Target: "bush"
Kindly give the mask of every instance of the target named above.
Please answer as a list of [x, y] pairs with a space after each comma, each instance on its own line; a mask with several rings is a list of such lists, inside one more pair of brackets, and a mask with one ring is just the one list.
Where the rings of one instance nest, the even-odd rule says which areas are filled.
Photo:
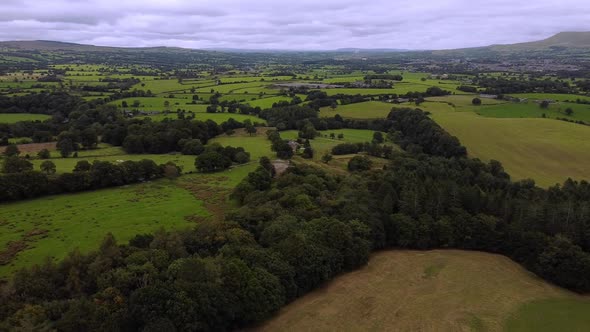
[[482, 102], [480, 98], [473, 98], [472, 103], [474, 105], [478, 106], [482, 104]]

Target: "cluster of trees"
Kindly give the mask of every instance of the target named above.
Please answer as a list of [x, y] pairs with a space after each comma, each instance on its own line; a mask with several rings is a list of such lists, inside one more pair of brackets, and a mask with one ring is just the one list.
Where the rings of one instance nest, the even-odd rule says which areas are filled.
[[290, 159], [294, 154], [293, 148], [290, 145], [288, 140], [283, 140], [280, 135], [280, 133], [276, 130], [270, 130], [266, 133], [268, 138], [271, 142], [271, 150], [274, 151], [279, 159]]
[[403, 80], [403, 76], [398, 74], [369, 74], [371, 75], [366, 75], [363, 80], [390, 80], [401, 81]]
[[28, 113], [54, 115], [59, 114], [66, 117], [71, 112], [77, 109], [80, 105], [86, 103], [83, 99], [77, 96], [73, 96], [64, 92], [52, 92], [50, 93], [38, 93], [21, 96], [14, 96], [10, 97], [4, 96], [0, 96], [0, 107], [3, 113]]
[[195, 167], [201, 172], [211, 172], [223, 170], [231, 167], [233, 163], [244, 164], [250, 161], [250, 154], [241, 147], [237, 147], [237, 148], [229, 146], [223, 147], [217, 143], [215, 143], [206, 147], [202, 153], [199, 153], [195, 161]]
[[298, 123], [301, 124], [301, 121], [305, 119], [318, 118], [318, 111], [312, 108], [305, 106], [294, 105], [292, 106], [282, 107], [266, 109], [261, 111], [259, 116], [267, 121], [268, 125], [276, 128], [281, 131], [283, 130], [298, 129]]
[[413, 152], [423, 152], [432, 155], [448, 157], [466, 157], [466, 148], [462, 146], [457, 138], [452, 136], [431, 119], [430, 119], [426, 113], [418, 109], [402, 108], [394, 108], [387, 117], [386, 125], [388, 128], [382, 131], [397, 133], [393, 135], [395, 142], [405, 150]]
[[28, 199], [48, 195], [77, 192], [117, 186], [146, 181], [164, 176], [164, 171], [167, 165], [157, 165], [153, 160], [129, 161], [118, 163], [112, 163], [104, 161], [94, 161], [92, 164], [84, 160], [78, 162], [73, 172], [56, 175], [52, 175], [55, 171], [55, 166], [48, 163], [42, 168], [43, 172], [33, 171], [33, 165], [25, 159], [15, 156], [5, 158], [4, 165], [4, 174], [0, 174], [0, 202]]
[[153, 122], [149, 120], [132, 119], [109, 124], [103, 127], [102, 141], [116, 146], [122, 146], [126, 152], [139, 154], [144, 153], [166, 153], [174, 151], [181, 151], [186, 140], [192, 139], [196, 139], [200, 140], [202, 144], [206, 144], [209, 139], [222, 133], [224, 129], [212, 120], [203, 121], [193, 120], [168, 120], [160, 122]]

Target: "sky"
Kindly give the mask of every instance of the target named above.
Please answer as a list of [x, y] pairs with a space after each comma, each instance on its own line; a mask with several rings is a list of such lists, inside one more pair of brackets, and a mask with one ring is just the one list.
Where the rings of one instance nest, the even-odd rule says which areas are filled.
[[590, 0], [582, 0], [339, 0], [80, 0], [0, 0], [0, 40], [52, 40], [96, 45], [130, 47], [159, 46], [174, 46], [190, 48], [288, 49], [299, 50], [313, 50], [347, 48], [446, 49], [522, 42], [543, 39], [561, 31], [590, 31]]

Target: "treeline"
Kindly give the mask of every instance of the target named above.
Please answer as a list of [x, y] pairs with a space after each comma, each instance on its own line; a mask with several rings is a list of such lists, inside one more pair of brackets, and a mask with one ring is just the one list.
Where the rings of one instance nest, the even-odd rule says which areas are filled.
[[369, 74], [371, 75], [366, 75], [363, 80], [390, 80], [401, 81], [403, 80], [403, 76], [398, 74]]
[[53, 115], [58, 113], [66, 117], [68, 116], [70, 112], [77, 109], [80, 105], [86, 103], [83, 99], [77, 96], [73, 96], [62, 92], [55, 92], [51, 93], [39, 93], [20, 96], [11, 96], [13, 97], [0, 96], [0, 109], [2, 109], [2, 113], [29, 113]]
[[16, 173], [0, 174], [0, 202], [28, 199], [48, 195], [85, 191], [117, 186], [140, 182], [163, 177], [166, 167], [176, 167], [171, 164], [165, 165], [157, 165], [154, 161], [145, 159], [140, 161], [127, 161], [120, 163], [112, 163], [105, 161], [95, 161], [91, 164], [87, 161], [79, 161], [73, 172], [52, 176], [42, 172], [34, 171], [31, 163], [17, 157], [8, 157], [22, 160]]
[[395, 141], [399, 145], [405, 150], [418, 153], [423, 152], [432, 155], [448, 157], [465, 157], [467, 153], [465, 147], [461, 145], [459, 141], [456, 137], [452, 136], [436, 123], [428, 117], [426, 113], [418, 109], [402, 108], [394, 108], [388, 116], [387, 123], [388, 129], [383, 131], [392, 131], [400, 133]]
[[495, 95], [514, 93], [575, 93], [575, 92], [568, 82], [564, 82], [547, 79], [543, 80], [531, 79], [527, 80], [517, 79], [516, 78], [510, 79], [499, 77], [481, 77], [476, 79], [476, 84], [484, 89], [483, 93], [490, 94], [497, 94]]

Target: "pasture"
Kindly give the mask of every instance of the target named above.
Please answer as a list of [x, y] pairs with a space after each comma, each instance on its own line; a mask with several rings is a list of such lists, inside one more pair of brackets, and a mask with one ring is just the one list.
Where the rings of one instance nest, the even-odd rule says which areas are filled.
[[[578, 331], [590, 329], [587, 312], [589, 304], [588, 299], [546, 283], [506, 257], [492, 254], [454, 250], [436, 250], [432, 251], [385, 251], [374, 254], [366, 267], [359, 270], [342, 275], [323, 287], [306, 295], [283, 308], [274, 318], [258, 327], [257, 331], [499, 331], [508, 326], [510, 331]], [[551, 309], [556, 309], [553, 315], [565, 315], [564, 309], [572, 309], [572, 314], [563, 316], [557, 329], [535, 329], [552, 318]], [[533, 303], [549, 298], [546, 309]], [[566, 301], [563, 305], [555, 301]]]
[[107, 232], [111, 232], [122, 244], [137, 234], [150, 233], [162, 227], [169, 229], [190, 227], [192, 224], [185, 218], [191, 216], [207, 217], [210, 213], [205, 209], [202, 201], [195, 198], [190, 192], [179, 185], [180, 179], [175, 181], [163, 179], [153, 182], [68, 195], [49, 196], [32, 200], [0, 205], [0, 257], [3, 261], [0, 267], [0, 277], [5, 277], [18, 268], [42, 262], [48, 256], [56, 260], [62, 259], [69, 251], [78, 248], [83, 252], [95, 249]]
[[556, 120], [537, 118], [497, 118], [483, 117], [471, 112], [457, 112], [449, 109], [450, 105], [438, 103], [425, 103], [419, 107], [431, 112], [434, 120], [453, 135], [458, 137], [462, 144], [467, 147], [469, 156], [487, 161], [491, 159], [499, 160], [514, 180], [532, 178], [539, 186], [546, 187], [565, 181], [569, 177], [579, 180], [590, 178], [590, 147], [590, 141], [579, 139], [583, 137], [590, 137], [590, 127]]
[[[338, 130], [333, 130], [319, 131], [320, 135], [309, 141], [314, 151], [314, 160], [321, 160], [321, 157], [326, 153], [330, 153], [333, 147], [339, 144], [346, 143], [357, 143], [372, 142], [374, 131], [370, 130], [354, 129], [340, 129]], [[298, 130], [281, 131], [281, 138], [286, 139], [298, 139]], [[330, 137], [330, 133], [334, 133], [335, 137], [334, 139]], [[340, 133], [344, 137], [340, 139], [337, 138]]]
[[344, 105], [339, 105], [334, 110], [330, 107], [324, 107], [320, 109], [320, 117], [332, 117], [338, 114], [344, 118], [365, 119], [384, 118], [388, 115], [392, 108], [396, 106], [395, 104], [388, 103], [377, 101], [370, 101], [366, 102]]
[[22, 121], [43, 121], [51, 118], [51, 116], [43, 114], [39, 114], [17, 113], [0, 113], [0, 123], [10, 124]]

